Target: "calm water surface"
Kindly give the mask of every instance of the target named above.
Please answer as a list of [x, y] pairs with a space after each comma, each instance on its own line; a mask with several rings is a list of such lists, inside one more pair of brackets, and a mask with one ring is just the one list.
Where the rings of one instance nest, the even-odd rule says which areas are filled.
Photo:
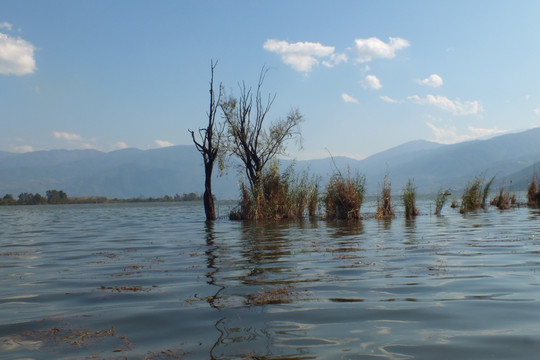
[[0, 359], [10, 359], [537, 359], [540, 353], [540, 211], [523, 208], [502, 212], [494, 210], [463, 216], [447, 207], [441, 217], [429, 216], [430, 203], [421, 203], [421, 217], [407, 222], [399, 215], [390, 222], [368, 219], [352, 224], [318, 221], [256, 225], [222, 220], [206, 224], [201, 204], [130, 204], [0, 207]]

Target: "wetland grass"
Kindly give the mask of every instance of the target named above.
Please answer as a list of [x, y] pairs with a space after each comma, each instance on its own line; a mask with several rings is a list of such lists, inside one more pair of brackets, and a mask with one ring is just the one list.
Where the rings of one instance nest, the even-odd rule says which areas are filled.
[[538, 183], [536, 174], [534, 174], [528, 189], [527, 196], [527, 205], [531, 207], [540, 207], [540, 186]]
[[345, 178], [339, 171], [332, 176], [327, 186], [324, 197], [324, 204], [327, 219], [343, 219], [347, 220], [354, 219], [361, 219], [360, 210], [364, 199], [365, 191], [365, 177], [358, 174], [355, 177], [348, 174]]
[[[435, 203], [435, 215], [441, 215], [441, 212], [447, 199], [451, 194], [449, 189], [444, 190], [440, 189], [437, 194], [436, 200]], [[458, 206], [454, 206], [452, 207], [456, 207]]]
[[241, 188], [240, 200], [237, 208], [232, 211], [228, 217], [232, 220], [269, 220], [300, 219], [304, 217], [307, 211], [310, 216], [314, 215], [317, 208], [318, 192], [318, 179], [314, 178], [308, 179], [307, 172], [299, 176], [295, 174], [292, 165], [281, 174], [277, 162], [263, 172], [259, 182], [251, 188], [242, 183]]
[[496, 177], [492, 177], [488, 182], [484, 184], [484, 180], [483, 176], [477, 176], [471, 181], [467, 184], [462, 195], [462, 199], [460, 209], [460, 213], [462, 214], [482, 208], [485, 209], [486, 204], [486, 200], [488, 196], [490, 188], [495, 178]]
[[414, 180], [409, 179], [402, 191], [402, 200], [404, 205], [405, 211], [405, 218], [410, 219], [415, 217], [420, 213], [416, 206], [416, 187], [414, 184]]
[[391, 195], [391, 183], [388, 179], [388, 175], [384, 175], [381, 191], [381, 196], [377, 200], [377, 208], [375, 218], [380, 219], [389, 219], [394, 217], [394, 211], [392, 206]]

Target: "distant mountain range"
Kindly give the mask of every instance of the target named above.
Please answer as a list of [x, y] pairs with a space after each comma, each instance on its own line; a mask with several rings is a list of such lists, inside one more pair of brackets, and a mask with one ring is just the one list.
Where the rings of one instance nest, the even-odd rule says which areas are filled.
[[[61, 150], [39, 151], [20, 154], [0, 151], [0, 196], [12, 193], [16, 198], [21, 192], [42, 193], [52, 189], [63, 190], [70, 196], [105, 196], [112, 198], [155, 197], [193, 192], [202, 194], [204, 174], [201, 156], [192, 145], [184, 145], [149, 150], [127, 149], [104, 153], [96, 150]], [[504, 184], [513, 191], [526, 190], [534, 171], [540, 171], [540, 127], [523, 132], [502, 135], [486, 140], [478, 140], [446, 145], [421, 140], [406, 143], [361, 160], [340, 157], [293, 162], [296, 172], [307, 171], [311, 174], [319, 175], [324, 183], [337, 168], [343, 173], [359, 173], [365, 175], [368, 194], [378, 193], [383, 177], [387, 172], [394, 192], [399, 192], [408, 179], [414, 179], [419, 193], [434, 193], [441, 188], [462, 189], [466, 183], [477, 175], [496, 176], [496, 186]], [[238, 180], [240, 176], [234, 166], [223, 176], [214, 178], [214, 193], [220, 199], [236, 199], [238, 195]], [[281, 161], [282, 167], [288, 166], [291, 161]]]

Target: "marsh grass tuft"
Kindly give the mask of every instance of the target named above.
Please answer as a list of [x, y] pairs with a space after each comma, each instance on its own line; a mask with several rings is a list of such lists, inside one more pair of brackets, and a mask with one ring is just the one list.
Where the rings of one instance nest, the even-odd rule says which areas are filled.
[[468, 183], [463, 192], [461, 206], [459, 212], [463, 214], [467, 212], [476, 210], [480, 208], [485, 209], [486, 204], [486, 200], [489, 194], [489, 190], [495, 178], [496, 177], [492, 177], [485, 185], [483, 176], [477, 176], [472, 181]]
[[533, 174], [533, 177], [529, 186], [527, 196], [527, 205], [531, 207], [540, 207], [540, 186], [538, 183], [536, 174]]
[[402, 200], [404, 205], [405, 211], [405, 218], [410, 219], [415, 217], [419, 214], [419, 210], [416, 207], [416, 187], [414, 184], [414, 180], [409, 179], [402, 191]]
[[451, 194], [449, 189], [444, 190], [440, 189], [437, 194], [437, 196], [435, 202], [435, 215], [441, 215], [442, 209], [447, 199]]
[[377, 208], [375, 216], [378, 219], [388, 219], [394, 217], [394, 211], [392, 207], [391, 194], [391, 183], [388, 179], [388, 174], [386, 174], [383, 179], [381, 194], [380, 198], [377, 199]]
[[507, 190], [506, 192], [504, 186], [502, 186], [499, 191], [498, 195], [493, 198], [490, 203], [490, 205], [495, 206], [499, 209], [502, 210], [506, 210], [511, 208], [511, 207], [516, 205], [516, 198], [515, 194], [510, 194]]
[[259, 182], [251, 189], [242, 182], [241, 187], [240, 200], [238, 206], [229, 215], [230, 220], [271, 220], [294, 219], [304, 218], [307, 209], [309, 215], [314, 215], [317, 209], [318, 189], [318, 178], [308, 179], [307, 172], [299, 176], [295, 174], [292, 166], [288, 167], [283, 173], [280, 173], [278, 163], [276, 162], [263, 172]]
[[365, 177], [358, 174], [352, 177], [349, 173], [345, 178], [340, 172], [336, 172], [331, 178], [325, 192], [324, 199], [325, 211], [327, 219], [361, 219], [360, 209], [364, 199], [365, 191]]

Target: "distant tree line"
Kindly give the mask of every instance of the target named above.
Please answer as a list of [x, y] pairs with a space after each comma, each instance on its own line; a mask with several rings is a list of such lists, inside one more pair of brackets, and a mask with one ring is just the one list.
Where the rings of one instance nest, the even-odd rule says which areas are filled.
[[165, 195], [161, 197], [143, 197], [123, 199], [116, 198], [110, 199], [102, 196], [84, 197], [69, 197], [63, 190], [46, 190], [46, 196], [43, 196], [39, 193], [30, 193], [24, 192], [18, 195], [17, 199], [11, 194], [7, 194], [0, 198], [0, 205], [33, 205], [56, 204], [74, 204], [97, 203], [112, 203], [135, 202], [170, 202], [193, 201], [200, 201], [204, 198], [201, 194], [191, 193], [176, 194], [173, 196], [169, 195]]

